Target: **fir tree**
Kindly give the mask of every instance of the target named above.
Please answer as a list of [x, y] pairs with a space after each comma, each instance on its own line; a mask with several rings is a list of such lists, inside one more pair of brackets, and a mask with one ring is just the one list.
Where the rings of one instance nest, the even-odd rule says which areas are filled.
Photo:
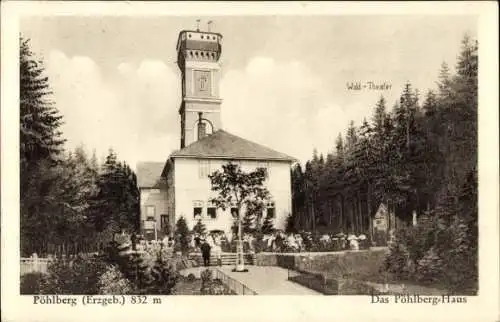
[[176, 223], [175, 236], [175, 246], [176, 250], [185, 253], [189, 250], [190, 240], [189, 231], [185, 218], [181, 216]]
[[205, 235], [207, 231], [206, 226], [202, 221], [203, 220], [199, 219], [194, 226], [192, 232], [201, 236]]
[[272, 214], [268, 214], [265, 218], [262, 226], [261, 229], [262, 234], [272, 234], [274, 230], [274, 217]]
[[55, 242], [56, 237], [50, 222], [58, 221], [65, 204], [54, 198], [59, 184], [58, 168], [62, 157], [62, 149], [64, 142], [60, 128], [63, 121], [51, 98], [52, 94], [42, 61], [36, 59], [29, 47], [29, 40], [20, 37], [20, 178], [21, 248], [22, 254], [29, 255], [33, 252], [40, 253], [46, 251], [49, 239]]

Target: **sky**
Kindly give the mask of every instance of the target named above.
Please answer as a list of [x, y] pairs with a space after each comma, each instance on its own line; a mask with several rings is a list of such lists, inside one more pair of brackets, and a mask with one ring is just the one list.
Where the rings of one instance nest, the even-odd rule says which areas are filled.
[[[314, 148], [325, 154], [332, 151], [338, 133], [344, 133], [351, 119], [358, 126], [365, 117], [370, 121], [376, 101], [383, 95], [391, 109], [407, 80], [422, 93], [434, 88], [441, 63], [446, 61], [453, 71], [463, 35], [467, 33], [476, 38], [477, 18], [473, 16], [340, 16], [221, 16], [201, 17], [200, 30], [207, 30], [206, 22], [213, 19], [211, 30], [223, 34], [220, 92], [223, 100], [221, 112], [223, 128], [232, 133], [290, 155], [304, 162], [311, 157]], [[65, 120], [62, 130], [70, 150], [82, 143], [89, 153], [95, 150], [99, 158], [103, 158], [110, 147], [133, 167], [140, 161], [165, 161], [171, 152], [180, 148], [180, 118], [178, 111], [181, 100], [180, 72], [176, 63], [176, 44], [179, 31], [186, 29], [196, 29], [196, 16], [128, 17], [52, 16], [23, 18], [20, 27], [23, 36], [31, 39], [32, 49], [44, 62], [56, 105]], [[370, 83], [389, 85], [383, 90], [362, 89], [358, 91], [348, 89], [347, 84], [353, 82]]]

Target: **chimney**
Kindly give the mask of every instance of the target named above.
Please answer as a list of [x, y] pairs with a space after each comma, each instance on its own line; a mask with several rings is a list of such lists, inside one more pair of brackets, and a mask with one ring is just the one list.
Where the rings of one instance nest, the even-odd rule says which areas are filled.
[[203, 113], [201, 112], [198, 113], [199, 118], [198, 123], [198, 140], [199, 140], [206, 136], [206, 125], [207, 124], [203, 123], [202, 116]]

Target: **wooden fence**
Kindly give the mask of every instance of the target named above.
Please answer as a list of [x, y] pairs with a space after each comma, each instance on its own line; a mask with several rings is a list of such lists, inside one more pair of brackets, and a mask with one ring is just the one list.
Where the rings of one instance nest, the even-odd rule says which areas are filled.
[[48, 271], [48, 265], [51, 260], [47, 258], [28, 257], [30, 258], [21, 258], [20, 263], [20, 274], [23, 275], [29, 273], [39, 272], [42, 273], [47, 273]]

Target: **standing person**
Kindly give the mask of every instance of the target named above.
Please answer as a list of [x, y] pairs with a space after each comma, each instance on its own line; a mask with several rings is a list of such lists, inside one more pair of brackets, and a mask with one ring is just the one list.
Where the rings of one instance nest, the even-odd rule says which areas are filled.
[[210, 252], [211, 248], [206, 239], [203, 239], [200, 247], [202, 254], [204, 265], [206, 267], [210, 266]]
[[136, 250], [137, 240], [137, 236], [135, 232], [133, 233], [132, 234], [131, 238], [132, 250], [136, 251], [134, 250]]
[[198, 233], [196, 233], [194, 239], [196, 249], [197, 248], [201, 246], [200, 242], [201, 240], [201, 239]]

